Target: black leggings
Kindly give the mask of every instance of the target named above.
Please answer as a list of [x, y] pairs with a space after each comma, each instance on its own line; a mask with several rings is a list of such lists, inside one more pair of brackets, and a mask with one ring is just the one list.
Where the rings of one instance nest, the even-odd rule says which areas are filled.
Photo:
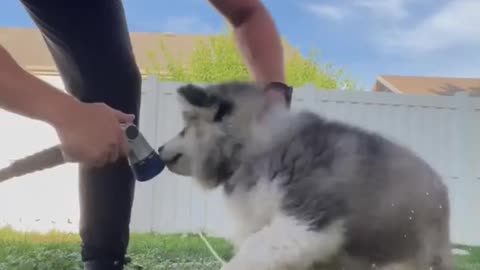
[[[88, 0], [76, 1], [54, 0], [20, 0], [42, 33], [59, 70], [67, 91], [84, 102], [103, 102], [119, 110], [136, 115], [136, 125], [139, 118], [141, 78], [133, 56], [122, 4], [120, 0]], [[129, 240], [129, 228], [135, 181], [126, 160], [124, 159], [114, 164], [98, 169], [87, 169], [80, 167], [79, 180], [81, 221], [80, 222], [80, 234], [82, 241], [82, 257], [84, 261], [96, 259], [101, 260], [124, 260]]]

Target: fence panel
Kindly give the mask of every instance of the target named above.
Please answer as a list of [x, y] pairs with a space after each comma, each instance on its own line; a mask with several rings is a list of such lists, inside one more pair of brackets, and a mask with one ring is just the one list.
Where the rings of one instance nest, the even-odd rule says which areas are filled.
[[[308, 109], [321, 114], [326, 117], [362, 127], [381, 134], [410, 148], [432, 165], [444, 178], [450, 189], [452, 208], [452, 240], [457, 243], [470, 244], [480, 244], [480, 236], [475, 229], [480, 227], [479, 199], [480, 185], [480, 144], [474, 140], [480, 136], [480, 125], [476, 124], [480, 118], [480, 104], [479, 99], [463, 96], [448, 97], [444, 96], [421, 96], [358, 92], [320, 91], [311, 86], [295, 89], [292, 110]], [[142, 202], [142, 209], [136, 204], [134, 211], [143, 212], [132, 221], [132, 230], [140, 229], [168, 233], [195, 232], [201, 230], [223, 237], [228, 233], [230, 222], [223, 206], [221, 191], [205, 192], [191, 179], [174, 175], [166, 171], [154, 181], [138, 184], [136, 201]], [[143, 96], [156, 95], [156, 103], [150, 101], [142, 106], [153, 106], [157, 109], [143, 108], [149, 112], [148, 124], [156, 127], [156, 137], [151, 143], [158, 146], [179, 132], [182, 124], [176, 99], [175, 92], [180, 83], [158, 83], [153, 79], [145, 82], [145, 91], [155, 91]], [[142, 215], [148, 215], [146, 209], [151, 211], [149, 217]], [[147, 200], [153, 205], [148, 207]], [[156, 119], [154, 124], [150, 119]], [[152, 222], [146, 227], [146, 222]]]

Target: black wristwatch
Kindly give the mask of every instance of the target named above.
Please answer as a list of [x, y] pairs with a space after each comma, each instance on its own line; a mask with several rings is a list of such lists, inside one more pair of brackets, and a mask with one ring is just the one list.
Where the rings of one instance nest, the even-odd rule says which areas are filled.
[[270, 82], [264, 87], [264, 91], [269, 91], [271, 90], [281, 92], [285, 97], [288, 107], [290, 107], [291, 103], [293, 88], [281, 82]]

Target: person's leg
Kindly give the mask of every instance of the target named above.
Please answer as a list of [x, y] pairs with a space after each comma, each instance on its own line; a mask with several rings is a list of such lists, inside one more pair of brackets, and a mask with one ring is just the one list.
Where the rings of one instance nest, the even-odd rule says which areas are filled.
[[[28, 12], [43, 34], [59, 70], [67, 90], [73, 95], [85, 102], [103, 102], [119, 110], [137, 115], [134, 123], [138, 124], [139, 116], [141, 79], [132, 51], [121, 0], [87, 0], [83, 1], [45, 0], [21, 0]], [[82, 241], [82, 260], [113, 265], [124, 260], [129, 240], [129, 227], [135, 180], [125, 158], [115, 164], [98, 169], [80, 168], [80, 206], [81, 212], [80, 233]], [[113, 267], [94, 267], [94, 263], [89, 263], [88, 269], [122, 269], [121, 266]]]

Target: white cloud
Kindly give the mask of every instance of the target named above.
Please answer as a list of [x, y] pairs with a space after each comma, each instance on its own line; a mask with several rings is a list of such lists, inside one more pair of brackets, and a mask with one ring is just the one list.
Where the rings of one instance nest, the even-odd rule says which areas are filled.
[[444, 49], [448, 49], [455, 46], [480, 46], [480, 0], [452, 0], [436, 12], [412, 27], [398, 30], [388, 35], [384, 33], [383, 39], [387, 48], [395, 50], [399, 49], [419, 53], [431, 52]]
[[406, 5], [409, 0], [354, 0], [351, 5], [358, 7], [365, 8], [376, 15], [379, 16], [391, 19], [405, 19], [408, 15], [408, 11]]
[[[480, 55], [477, 50], [480, 46], [480, 0], [337, 0], [331, 4], [331, 9], [343, 16], [336, 19], [342, 23], [344, 28], [350, 28], [356, 37], [363, 38], [370, 42], [372, 53], [372, 63], [383, 53], [382, 58], [389, 59], [381, 61], [393, 65], [386, 70], [400, 70], [404, 73], [418, 74], [424, 76], [478, 77], [480, 73]], [[308, 11], [317, 17], [326, 16], [321, 12]], [[374, 65], [365, 61], [364, 66]], [[306, 0], [315, 3], [315, 0]]]
[[315, 15], [319, 17], [326, 18], [334, 20], [339, 20], [343, 19], [346, 15], [346, 10], [341, 8], [337, 6], [322, 4], [309, 4], [305, 6], [305, 7], [308, 11]]
[[306, 9], [311, 13], [319, 17], [327, 18], [335, 20], [345, 19], [349, 14], [355, 16], [358, 15], [365, 16], [366, 11], [370, 15], [387, 19], [404, 19], [409, 15], [406, 4], [414, 0], [344, 0], [335, 2], [335, 4], [325, 4], [311, 3], [305, 5]]
[[480, 47], [480, 0], [423, 0], [419, 1], [411, 0], [343, 0], [331, 5], [310, 4], [306, 6], [311, 13], [319, 17], [326, 17], [346, 23], [352, 19], [368, 21], [366, 27], [355, 31], [365, 32], [367, 38], [371, 39], [374, 45], [383, 52], [409, 54], [432, 53], [450, 49], [476, 47]]

